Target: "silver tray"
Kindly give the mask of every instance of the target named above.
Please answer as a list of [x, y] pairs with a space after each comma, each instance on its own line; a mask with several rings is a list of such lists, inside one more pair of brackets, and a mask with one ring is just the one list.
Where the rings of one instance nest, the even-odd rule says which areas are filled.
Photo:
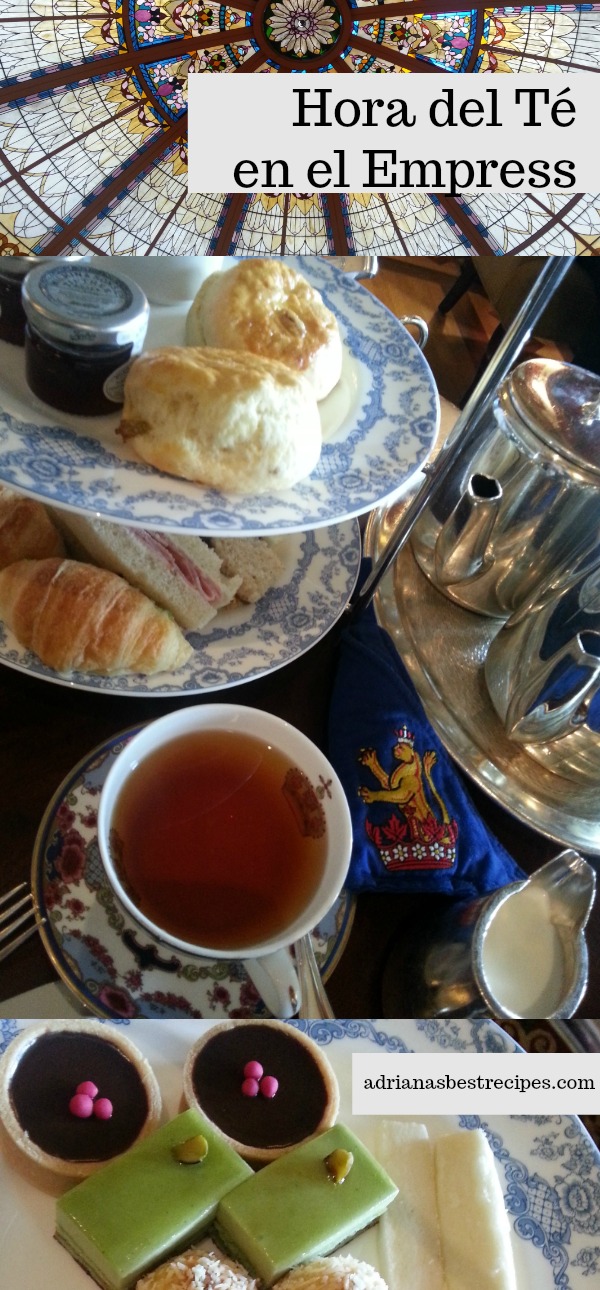
[[[408, 542], [379, 586], [375, 599], [376, 617], [394, 641], [426, 711], [427, 717], [448, 751], [465, 773], [504, 808], [545, 836], [589, 854], [600, 855], [600, 793], [597, 788], [579, 786], [540, 765], [508, 738], [488, 696], [484, 675], [484, 658], [502, 623], [466, 611], [438, 592], [420, 571]], [[385, 546], [406, 500], [389, 507], [378, 508], [371, 514], [365, 534], [365, 553], [375, 558]]]

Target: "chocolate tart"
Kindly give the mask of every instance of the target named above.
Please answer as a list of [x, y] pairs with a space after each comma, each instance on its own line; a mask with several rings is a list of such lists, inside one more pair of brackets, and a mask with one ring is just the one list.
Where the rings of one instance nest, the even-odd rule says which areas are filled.
[[[46, 1022], [29, 1027], [11, 1043], [0, 1061], [0, 1120], [13, 1143], [36, 1165], [55, 1173], [75, 1178], [83, 1178], [126, 1151], [158, 1124], [161, 1108], [161, 1096], [157, 1081], [147, 1061], [131, 1041], [117, 1029], [99, 1022], [82, 1020]], [[95, 1082], [99, 1096], [110, 1099], [114, 1109], [110, 1119], [100, 1119], [92, 1114], [88, 1119], [76, 1118], [68, 1108], [77, 1085], [85, 1081]]]
[[[329, 1062], [317, 1045], [301, 1031], [281, 1021], [236, 1020], [222, 1023], [209, 1030], [191, 1049], [186, 1059], [183, 1072], [183, 1092], [185, 1103], [200, 1110], [246, 1160], [258, 1168], [322, 1133], [335, 1123], [339, 1108], [339, 1091], [337, 1081]], [[265, 1073], [279, 1080], [275, 1097], [245, 1096], [241, 1091], [245, 1065], [251, 1061], [260, 1062]]]

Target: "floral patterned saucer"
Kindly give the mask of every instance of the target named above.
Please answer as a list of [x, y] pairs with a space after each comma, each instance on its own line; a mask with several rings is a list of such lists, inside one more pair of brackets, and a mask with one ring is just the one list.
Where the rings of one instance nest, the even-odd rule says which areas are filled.
[[[261, 999], [239, 962], [196, 957], [175, 953], [172, 948], [152, 938], [120, 905], [106, 880], [97, 841], [96, 824], [100, 792], [111, 765], [127, 741], [137, 732], [138, 726], [114, 737], [90, 752], [67, 776], [50, 802], [38, 830], [32, 862], [32, 887], [38, 917], [47, 919], [40, 927], [41, 939], [59, 976], [87, 1009], [104, 1018], [156, 1018], [247, 1017], [268, 1015]], [[315, 951], [324, 979], [332, 972], [345, 947], [354, 918], [354, 898], [343, 892], [331, 911], [313, 933]]]

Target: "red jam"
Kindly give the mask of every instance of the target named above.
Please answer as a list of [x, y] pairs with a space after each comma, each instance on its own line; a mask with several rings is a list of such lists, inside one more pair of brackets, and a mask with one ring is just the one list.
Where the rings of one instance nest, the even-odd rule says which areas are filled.
[[27, 320], [25, 335], [26, 379], [33, 393], [54, 408], [81, 416], [99, 416], [113, 413], [123, 404], [124, 382], [129, 363], [141, 350], [148, 322], [149, 308], [145, 295], [135, 283], [113, 271], [109, 272], [83, 262], [63, 262], [32, 269], [23, 282], [22, 300]]
[[86, 350], [63, 347], [43, 337], [28, 323], [25, 336], [26, 378], [31, 391], [45, 402], [58, 409], [75, 414], [95, 416], [114, 413], [123, 402], [123, 385], [126, 369], [118, 376], [118, 370], [128, 364], [132, 351], [132, 344], [121, 347]]
[[31, 257], [3, 257], [11, 262], [6, 266], [0, 258], [0, 340], [19, 346], [24, 346], [26, 318], [22, 303], [22, 280], [31, 267]]

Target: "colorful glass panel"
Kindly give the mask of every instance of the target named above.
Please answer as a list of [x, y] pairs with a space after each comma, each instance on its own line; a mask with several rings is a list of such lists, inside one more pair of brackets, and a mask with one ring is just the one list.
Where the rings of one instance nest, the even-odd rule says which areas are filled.
[[[101, 253], [325, 254], [375, 252], [398, 254], [592, 253], [600, 240], [600, 196], [561, 197], [481, 193], [454, 197], [421, 193], [328, 195], [188, 194], [186, 184], [187, 146], [187, 72], [238, 74], [309, 70], [327, 73], [502, 73], [600, 70], [600, 4], [487, 7], [482, 0], [455, 9], [439, 0], [412, 8], [408, 0], [247, 0], [239, 7], [200, 0], [3, 0], [0, 36], [0, 251], [58, 253], [81, 247]], [[218, 124], [207, 124], [207, 144], [218, 138]]]

